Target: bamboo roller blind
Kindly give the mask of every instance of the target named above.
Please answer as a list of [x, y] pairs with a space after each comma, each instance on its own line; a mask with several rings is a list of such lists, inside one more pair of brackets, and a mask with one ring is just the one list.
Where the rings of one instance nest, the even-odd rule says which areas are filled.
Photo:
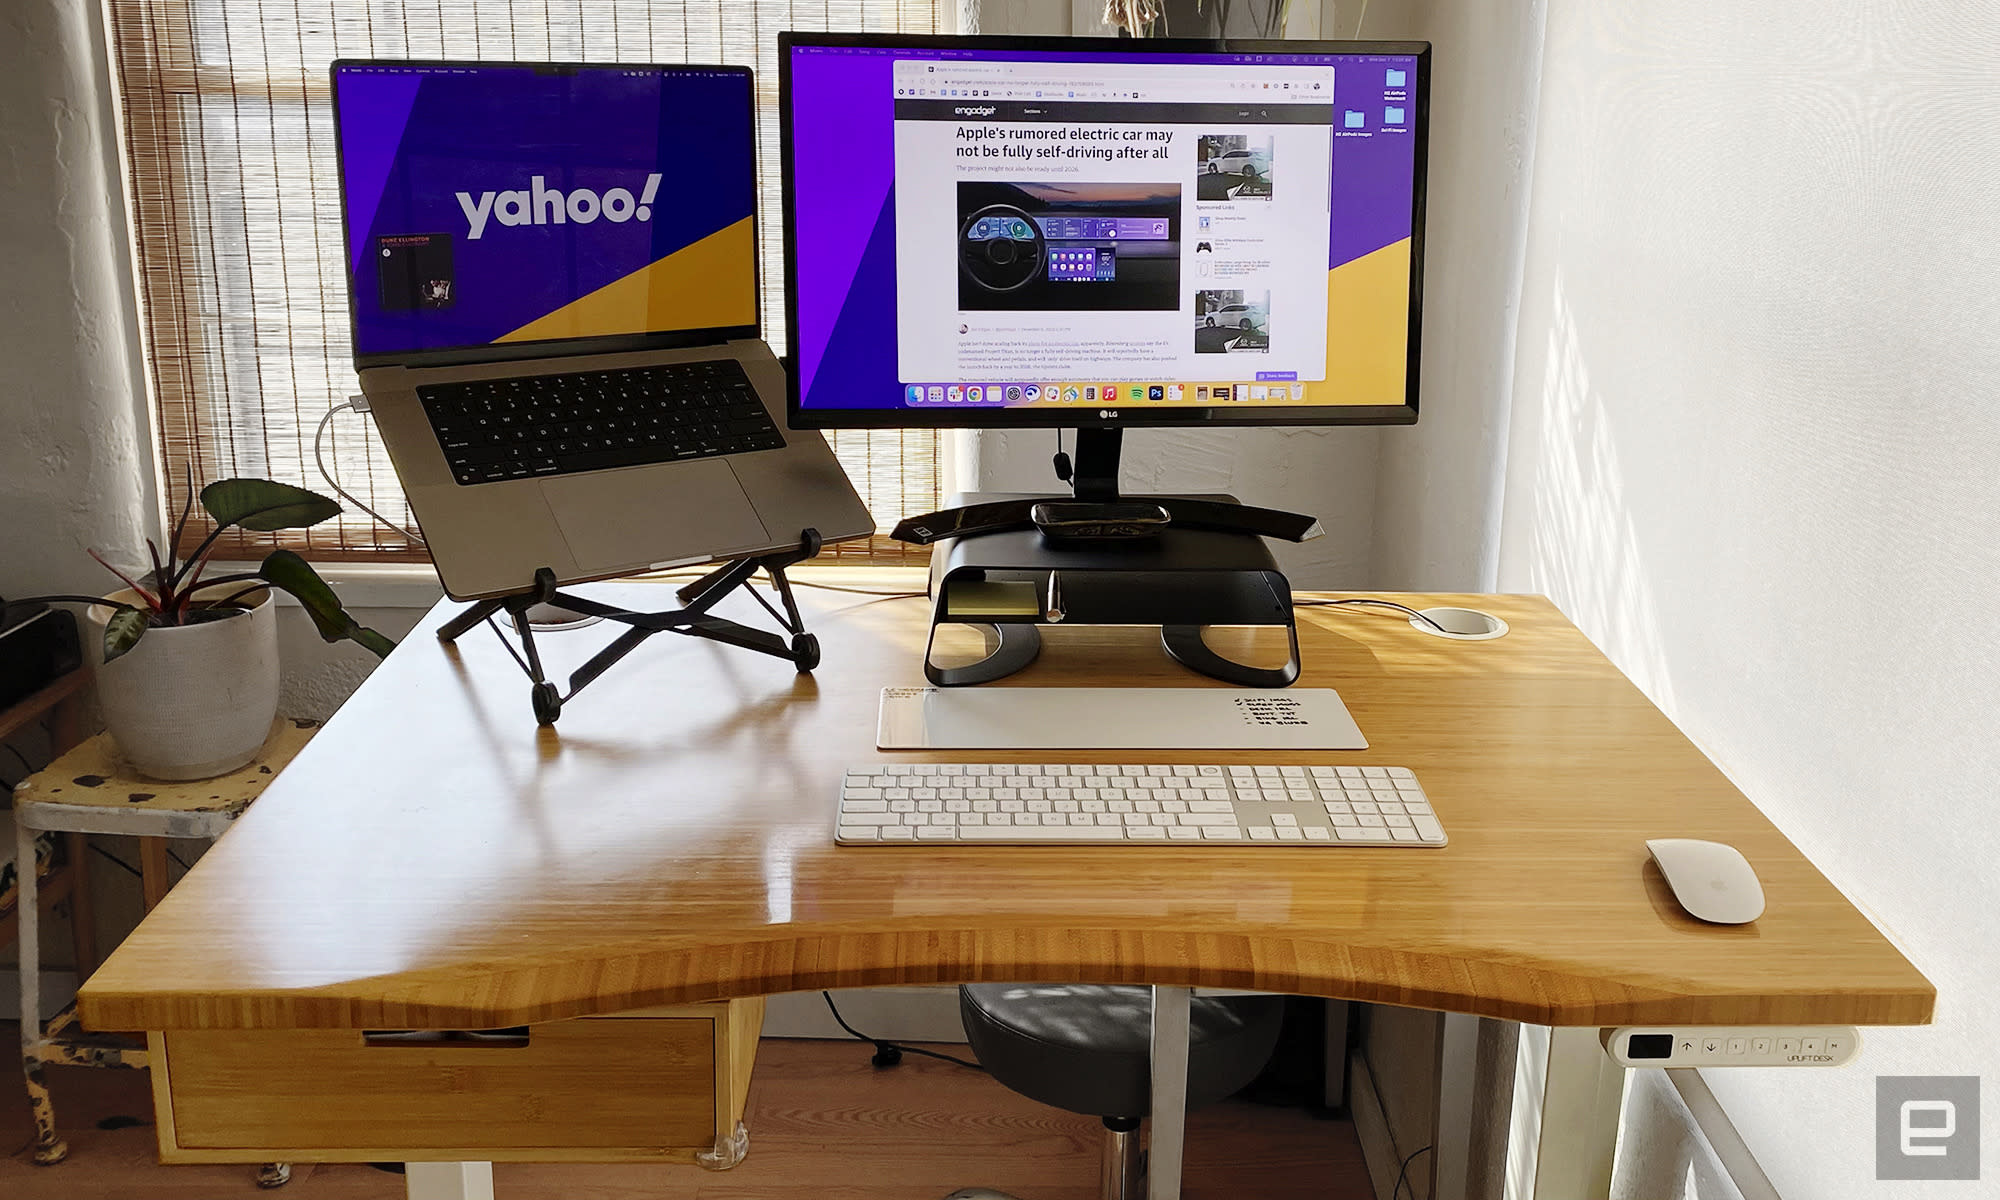
[[[121, 90], [144, 318], [169, 509], [179, 512], [189, 486], [235, 475], [264, 476], [325, 491], [313, 459], [313, 432], [326, 411], [357, 389], [351, 358], [328, 68], [335, 57], [738, 63], [757, 70], [763, 318], [767, 341], [784, 353], [776, 34], [780, 29], [933, 32], [945, 0], [130, 0], [109, 0], [115, 63]], [[830, 440], [881, 527], [937, 506], [939, 435], [933, 431], [838, 431]], [[243, 536], [219, 548], [222, 557], [250, 557], [282, 544], [318, 559], [426, 559], [422, 547], [352, 509], [310, 531]], [[343, 486], [394, 520], [411, 523], [408, 507], [369, 420], [344, 413], [327, 433], [328, 462]], [[829, 549], [829, 554], [899, 558], [909, 549], [880, 537]]]

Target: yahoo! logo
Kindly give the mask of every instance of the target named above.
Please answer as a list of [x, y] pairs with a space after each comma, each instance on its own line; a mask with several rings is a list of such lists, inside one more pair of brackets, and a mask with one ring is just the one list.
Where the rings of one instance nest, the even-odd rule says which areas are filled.
[[627, 188], [615, 187], [601, 193], [587, 188], [576, 188], [566, 192], [546, 187], [543, 175], [532, 176], [530, 189], [481, 192], [476, 201], [470, 192], [454, 193], [468, 222], [468, 239], [480, 240], [490, 218], [505, 226], [560, 224], [567, 222], [591, 224], [601, 216], [608, 221], [621, 224], [635, 218], [647, 222], [653, 214], [651, 208], [663, 176], [649, 173], [637, 199]]

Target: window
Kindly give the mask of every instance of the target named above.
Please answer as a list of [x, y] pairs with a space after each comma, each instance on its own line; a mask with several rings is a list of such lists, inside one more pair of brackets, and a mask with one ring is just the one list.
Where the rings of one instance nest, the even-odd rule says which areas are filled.
[[[949, 27], [950, 0], [132, 0], [109, 0], [115, 63], [122, 96], [142, 301], [169, 508], [178, 513], [193, 485], [232, 475], [259, 475], [322, 488], [313, 459], [314, 432], [324, 414], [353, 391], [327, 66], [336, 57], [742, 63], [758, 71], [764, 328], [773, 348], [784, 354], [776, 34], [780, 29], [927, 32]], [[939, 435], [932, 430], [836, 432], [831, 440], [881, 527], [938, 505]], [[318, 559], [424, 559], [422, 547], [352, 509], [311, 531], [243, 536], [218, 550], [224, 556], [252, 556], [280, 543]], [[327, 433], [328, 463], [346, 488], [392, 519], [409, 523], [410, 513], [369, 421], [344, 413]], [[828, 553], [896, 560], [910, 549], [879, 536]]]

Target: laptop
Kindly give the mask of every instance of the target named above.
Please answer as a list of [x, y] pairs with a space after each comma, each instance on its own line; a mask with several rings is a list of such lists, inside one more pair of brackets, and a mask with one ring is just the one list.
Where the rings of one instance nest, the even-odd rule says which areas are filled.
[[785, 373], [760, 334], [753, 80], [747, 67], [337, 61], [331, 69], [355, 360], [363, 392], [449, 595], [466, 600], [527, 591], [543, 566], [565, 584], [796, 547], [808, 527], [828, 543], [868, 536], [875, 524], [820, 433], [785, 429]]

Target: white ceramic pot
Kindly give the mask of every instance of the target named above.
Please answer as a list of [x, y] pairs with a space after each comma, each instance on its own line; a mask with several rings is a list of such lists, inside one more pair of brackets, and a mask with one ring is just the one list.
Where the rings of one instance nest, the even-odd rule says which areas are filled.
[[[88, 610], [91, 648], [100, 698], [110, 732], [129, 763], [144, 774], [163, 780], [202, 779], [230, 772], [250, 761], [265, 742], [276, 714], [279, 688], [279, 662], [275, 606], [267, 589], [245, 598], [256, 601], [249, 611], [218, 620], [185, 626], [148, 628], [135, 647], [109, 664], [102, 661], [102, 635], [113, 609], [97, 605]], [[197, 593], [220, 597], [241, 589], [241, 584], [226, 584]], [[124, 590], [106, 599], [136, 602], [134, 594]]]

